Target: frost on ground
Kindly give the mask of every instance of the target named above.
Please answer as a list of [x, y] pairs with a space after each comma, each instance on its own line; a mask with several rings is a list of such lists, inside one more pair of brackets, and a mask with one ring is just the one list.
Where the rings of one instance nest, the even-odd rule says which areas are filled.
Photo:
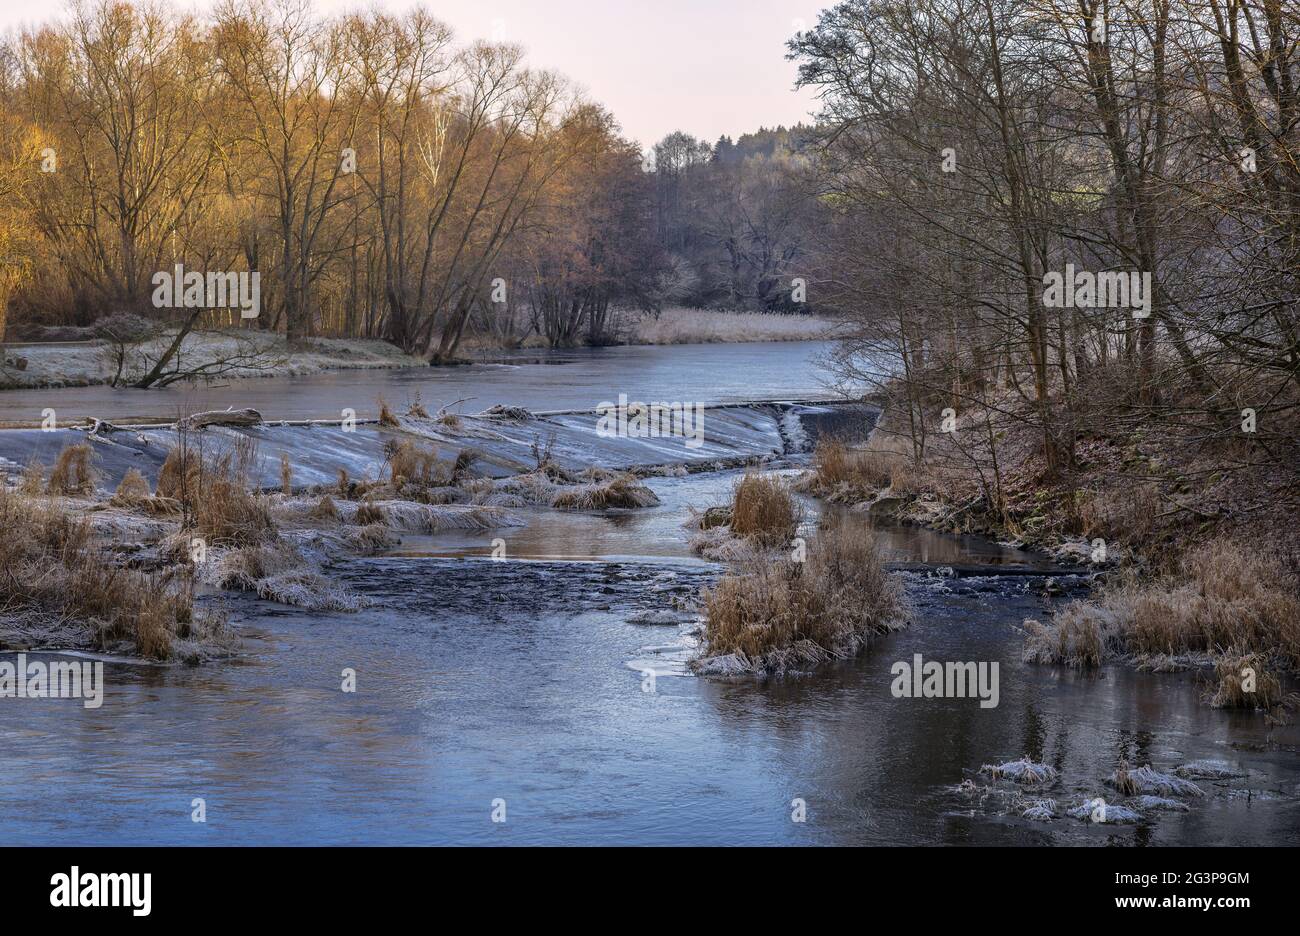
[[1149, 765], [1143, 766], [1133, 770], [1124, 762], [1108, 778], [1107, 783], [1125, 795], [1150, 794], [1164, 797], [1173, 796], [1201, 796], [1205, 793], [1198, 785], [1189, 780], [1156, 771]]
[[1218, 780], [1236, 778], [1245, 776], [1245, 772], [1239, 768], [1225, 761], [1204, 759], [1191, 761], [1173, 768], [1173, 772], [1176, 776], [1191, 780]]
[[1102, 823], [1128, 824], [1140, 821], [1141, 817], [1139, 813], [1123, 805], [1108, 803], [1099, 798], [1084, 801], [1066, 811], [1067, 816], [1077, 819]]
[[[426, 365], [425, 360], [407, 355], [386, 341], [358, 339], [314, 339], [301, 348], [289, 349], [283, 336], [247, 331], [191, 332], [183, 341], [178, 356], [178, 367], [204, 374], [204, 368], [223, 379], [242, 377], [275, 377], [307, 375], [331, 370], [400, 368]], [[107, 342], [33, 344], [11, 348], [7, 357], [24, 359], [24, 368], [8, 367], [0, 368], [0, 389], [102, 385], [117, 380], [119, 385], [129, 386], [145, 375], [174, 339], [174, 334], [165, 334], [159, 338], [129, 347], [119, 375], [117, 349]]]
[[1189, 804], [1179, 800], [1152, 795], [1142, 795], [1131, 801], [1137, 808], [1143, 811], [1190, 811]]
[[986, 774], [995, 780], [1007, 779], [1024, 784], [1039, 784], [1054, 781], [1058, 775], [1058, 771], [1051, 765], [1035, 763], [1026, 756], [1018, 760], [997, 765], [985, 764], [980, 769], [980, 773]]

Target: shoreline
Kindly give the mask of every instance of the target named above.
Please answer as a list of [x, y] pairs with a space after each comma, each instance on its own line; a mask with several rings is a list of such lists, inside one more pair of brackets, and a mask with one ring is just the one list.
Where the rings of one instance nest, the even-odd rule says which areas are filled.
[[[462, 367], [482, 363], [478, 357], [519, 353], [559, 353], [617, 348], [816, 341], [834, 340], [835, 322], [822, 318], [742, 313], [723, 313], [692, 310], [694, 325], [674, 319], [663, 324], [650, 320], [644, 331], [610, 344], [552, 348], [536, 335], [512, 346], [470, 335], [455, 360], [436, 362], [407, 353], [384, 339], [312, 337], [299, 349], [289, 349], [281, 335], [231, 330], [193, 332], [182, 346], [182, 354], [219, 361], [223, 356], [246, 355], [254, 359], [213, 375], [200, 375], [177, 383], [199, 383], [239, 379], [299, 377], [340, 371]], [[102, 339], [55, 342], [0, 342], [5, 361], [0, 370], [0, 392], [113, 386], [116, 375], [112, 342]], [[127, 350], [135, 359], [116, 388], [129, 389], [149, 354], [158, 354], [169, 338], [165, 336]], [[753, 319], [771, 319], [754, 327]]]

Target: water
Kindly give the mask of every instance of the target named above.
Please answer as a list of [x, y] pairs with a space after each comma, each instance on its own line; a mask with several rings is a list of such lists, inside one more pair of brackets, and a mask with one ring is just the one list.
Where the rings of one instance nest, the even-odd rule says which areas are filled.
[[[719, 569], [690, 555], [682, 523], [691, 509], [725, 501], [735, 471], [649, 479], [663, 502], [651, 510], [569, 514], [535, 511], [524, 528], [408, 539], [390, 555], [347, 561], [329, 573], [376, 603], [358, 614], [307, 613], [236, 594], [218, 598], [247, 640], [244, 656], [196, 668], [109, 662], [104, 706], [88, 711], [74, 700], [0, 700], [0, 844], [545, 844], [1300, 844], [1300, 778], [1295, 727], [1269, 729], [1258, 714], [1218, 711], [1201, 703], [1203, 676], [1139, 674], [1117, 664], [1091, 675], [1022, 663], [1020, 623], [1047, 610], [1041, 575], [949, 577], [943, 567], [1052, 572], [1041, 558], [979, 539], [894, 526], [874, 530], [888, 561], [930, 571], [902, 573], [917, 612], [911, 628], [875, 642], [860, 658], [799, 679], [725, 681], [674, 675], [694, 640], [689, 623], [635, 624], [712, 582]], [[813, 377], [738, 372], [736, 355], [767, 354], [774, 363], [809, 351], [777, 344], [760, 351], [734, 346], [579, 353], [567, 364], [420, 372], [425, 379], [462, 381], [454, 396], [495, 374], [510, 382], [477, 391], [541, 409], [588, 403], [603, 380], [641, 381], [647, 397], [807, 396]], [[1206, 787], [1187, 813], [1159, 814], [1136, 825], [1027, 821], [996, 791], [971, 797], [957, 789], [981, 767], [1024, 755], [1057, 767], [1062, 779], [1044, 791], [1064, 808], [1111, 791], [1102, 783], [1121, 758], [1163, 769], [1194, 759], [1226, 760], [1243, 776]], [[920, 652], [926, 660], [998, 662], [1000, 705], [983, 710], [976, 699], [894, 699], [891, 666]], [[401, 371], [244, 383], [234, 405], [269, 404], [272, 415], [319, 415], [349, 392], [359, 396], [415, 378]], [[613, 363], [638, 357], [656, 362], [655, 379]], [[508, 562], [487, 559], [495, 536], [506, 540]], [[790, 821], [795, 798], [807, 803], [807, 823]], [[356, 671], [357, 692], [341, 692], [343, 670]], [[206, 823], [190, 821], [196, 797], [205, 800]], [[645, 665], [658, 671], [653, 694], [643, 691]], [[280, 399], [255, 396], [276, 384], [292, 390]], [[505, 800], [506, 823], [490, 821], [495, 800]], [[695, 364], [670, 363], [685, 349]]]
[[[717, 569], [685, 556], [677, 530], [683, 507], [719, 499], [734, 480], [721, 475], [651, 480], [665, 504], [642, 515], [537, 515], [529, 529], [504, 533], [522, 554], [565, 555], [570, 561], [499, 561], [455, 555], [456, 539], [431, 538], [403, 555], [353, 560], [333, 573], [382, 605], [354, 615], [310, 614], [239, 596], [227, 600], [234, 622], [248, 629], [250, 652], [238, 661], [195, 668], [110, 664], [105, 705], [93, 712], [63, 701], [0, 702], [0, 843], [435, 843], [848, 844], [869, 843], [1296, 844], [1300, 839], [1296, 759], [1272, 745], [1258, 715], [1217, 712], [1200, 703], [1195, 675], [1141, 675], [1116, 665], [1095, 676], [1020, 663], [1019, 621], [1043, 611], [1038, 578], [907, 577], [918, 615], [911, 629], [879, 641], [859, 659], [800, 679], [724, 681], [661, 677], [650, 695], [628, 662], [684, 638], [679, 627], [636, 625], [629, 620], [707, 584]], [[1063, 779], [1050, 791], [1064, 806], [1107, 791], [1101, 783], [1120, 757], [1165, 768], [1195, 758], [1221, 758], [1249, 772], [1179, 813], [1134, 826], [1098, 826], [1066, 818], [1042, 824], [1008, 815], [1001, 799], [971, 800], [954, 789], [982, 765], [1026, 754], [1057, 766]], [[1000, 661], [1000, 705], [985, 711], [976, 700], [894, 699], [890, 666], [916, 653], [928, 659]], [[962, 540], [920, 530], [891, 529], [895, 560], [962, 552]], [[1021, 555], [988, 546], [982, 559], [1020, 564]], [[343, 669], [356, 670], [358, 692], [340, 692]], [[807, 802], [807, 823], [789, 821], [795, 797]], [[195, 797], [206, 801], [207, 823], [190, 821]], [[506, 803], [505, 824], [490, 821], [497, 799]], [[1295, 748], [1289, 728], [1270, 739]], [[595, 558], [641, 552], [653, 560]]]
[[522, 406], [535, 411], [589, 410], [626, 392], [631, 401], [673, 401], [715, 404], [764, 400], [816, 400], [836, 398], [827, 375], [816, 362], [832, 348], [828, 341], [623, 347], [556, 351], [493, 352], [491, 362], [465, 366], [339, 371], [299, 377], [237, 379], [209, 385], [179, 384], [156, 390], [115, 389], [107, 387], [41, 389], [0, 392], [0, 423], [40, 423], [43, 409], [54, 408], [61, 423], [92, 417], [121, 421], [154, 417], [175, 418], [178, 412], [253, 407], [269, 419], [339, 419], [344, 408], [353, 408], [361, 418], [376, 416], [378, 396], [399, 408], [418, 394], [430, 412], [466, 399], [460, 411], [474, 413], [496, 403]]

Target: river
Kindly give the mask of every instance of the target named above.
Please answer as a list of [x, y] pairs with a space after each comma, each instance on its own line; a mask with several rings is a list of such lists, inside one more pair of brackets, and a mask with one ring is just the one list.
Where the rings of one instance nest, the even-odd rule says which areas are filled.
[[200, 384], [177, 384], [157, 390], [116, 389], [104, 386], [0, 391], [0, 423], [40, 423], [44, 409], [53, 408], [61, 425], [89, 417], [117, 420], [176, 417], [178, 412], [252, 407], [269, 419], [339, 419], [343, 409], [353, 409], [361, 418], [377, 416], [377, 399], [382, 396], [397, 409], [418, 396], [430, 411], [466, 400], [457, 410], [471, 414], [498, 403], [542, 411], [590, 409], [625, 392], [631, 400], [695, 402], [707, 405], [764, 400], [817, 400], [837, 398], [829, 374], [818, 365], [833, 346], [828, 342], [776, 342], [493, 352], [478, 363], [463, 366], [334, 371], [297, 377], [248, 378]]
[[[1210, 709], [1197, 674], [1141, 674], [1116, 664], [1090, 675], [1020, 662], [1020, 621], [1045, 612], [1043, 559], [983, 540], [908, 528], [875, 527], [887, 561], [923, 570], [901, 573], [917, 613], [910, 628], [877, 641], [858, 659], [797, 678], [720, 680], [681, 675], [693, 641], [689, 625], [636, 623], [717, 577], [718, 567], [690, 556], [681, 524], [688, 510], [724, 501], [737, 474], [719, 471], [650, 480], [662, 503], [643, 512], [531, 513], [529, 526], [485, 535], [454, 533], [408, 539], [388, 555], [340, 562], [330, 573], [375, 604], [356, 614], [309, 613], [241, 595], [214, 596], [245, 636], [246, 651], [235, 660], [190, 667], [109, 661], [104, 705], [92, 711], [71, 700], [0, 700], [0, 844], [162, 843], [169, 844], [1300, 844], [1300, 776], [1294, 728], [1268, 729], [1259, 714]], [[619, 392], [665, 399], [804, 398], [818, 381], [815, 365], [794, 376], [745, 369], [756, 359], [814, 361], [817, 347], [719, 347], [633, 350], [624, 355], [575, 353], [568, 364], [453, 369], [424, 376], [452, 400], [474, 390], [483, 405], [508, 401], [550, 410], [589, 404]], [[1165, 769], [1196, 758], [1223, 761], [1240, 776], [1214, 783], [1183, 812], [1154, 814], [1128, 825], [1022, 818], [1004, 793], [961, 790], [983, 765], [1024, 755], [1057, 767], [1061, 778], [1045, 792], [1066, 807], [1109, 791], [1102, 783], [1120, 758]], [[987, 710], [975, 699], [895, 699], [890, 666], [918, 653], [931, 660], [998, 662], [999, 704]], [[234, 405], [265, 405], [277, 416], [318, 415], [347, 397], [402, 383], [403, 374], [356, 372], [288, 383], [279, 398], [263, 395], [274, 381], [249, 381], [227, 390]], [[511, 562], [491, 561], [489, 536], [503, 536]], [[982, 566], [988, 574], [952, 578], [953, 565]], [[356, 671], [356, 693], [340, 691], [345, 668]], [[192, 822], [195, 798], [204, 800], [206, 822]], [[806, 822], [791, 821], [796, 799], [806, 805]]]

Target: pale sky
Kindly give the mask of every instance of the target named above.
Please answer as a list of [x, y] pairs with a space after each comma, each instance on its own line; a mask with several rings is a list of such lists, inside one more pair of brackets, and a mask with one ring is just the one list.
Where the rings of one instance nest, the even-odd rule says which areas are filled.
[[[504, 0], [428, 0], [422, 5], [453, 28], [459, 40], [496, 38], [525, 45], [530, 65], [560, 71], [585, 89], [589, 97], [606, 105], [620, 121], [625, 134], [646, 148], [670, 131], [680, 128], [711, 143], [724, 133], [734, 137], [761, 126], [788, 125], [807, 119], [817, 104], [811, 92], [793, 90], [796, 66], [784, 59], [784, 43], [795, 31], [815, 24], [818, 11], [834, 0]], [[0, 30], [60, 15], [58, 6], [17, 5], [12, 0], [0, 0]], [[315, 0], [316, 9], [329, 13], [367, 5], [353, 0]], [[377, 5], [398, 11], [414, 5], [413, 0], [376, 0]], [[187, 9], [206, 7], [204, 0], [164, 0]]]

